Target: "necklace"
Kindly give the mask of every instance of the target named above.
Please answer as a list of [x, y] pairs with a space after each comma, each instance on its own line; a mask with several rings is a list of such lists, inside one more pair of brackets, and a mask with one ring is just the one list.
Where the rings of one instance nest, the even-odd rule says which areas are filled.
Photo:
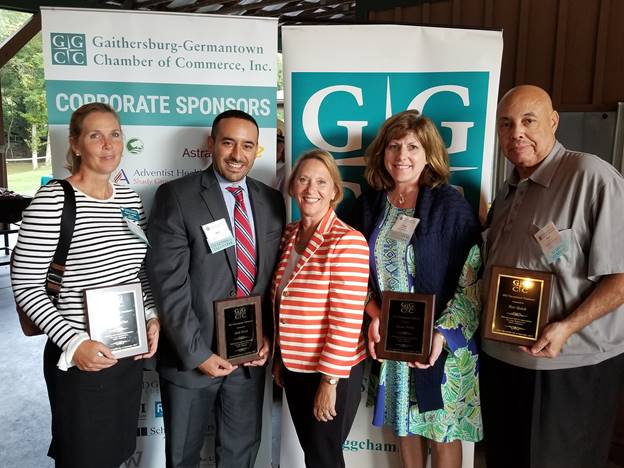
[[406, 192], [398, 192], [398, 194], [389, 194], [389, 198], [395, 205], [400, 207], [406, 203], [406, 202], [411, 203], [410, 199], [411, 200], [415, 200], [416, 195], [417, 197], [418, 189], [414, 190], [409, 190]]

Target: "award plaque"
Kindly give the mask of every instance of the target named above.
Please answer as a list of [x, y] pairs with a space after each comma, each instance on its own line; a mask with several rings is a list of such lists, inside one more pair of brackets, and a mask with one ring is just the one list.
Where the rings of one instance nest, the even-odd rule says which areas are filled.
[[87, 318], [88, 331], [91, 339], [102, 342], [111, 349], [113, 355], [117, 358], [123, 358], [147, 353], [149, 348], [146, 331], [146, 324], [141, 284], [137, 282], [107, 287], [84, 290], [84, 301]]
[[541, 331], [548, 321], [548, 316], [553, 275], [547, 272], [499, 266], [493, 266], [491, 272], [485, 312], [485, 321], [483, 325], [482, 333], [484, 338], [507, 343], [531, 346], [538, 338]]
[[214, 309], [217, 350], [217, 354], [224, 359], [235, 365], [258, 359], [262, 343], [262, 328], [261, 295], [214, 301]]
[[426, 294], [404, 293], [385, 291], [382, 294], [382, 305], [380, 319], [380, 330], [381, 340], [376, 345], [375, 349], [378, 358], [400, 361], [427, 363], [430, 355], [433, 326], [433, 319], [435, 307], [435, 296]]

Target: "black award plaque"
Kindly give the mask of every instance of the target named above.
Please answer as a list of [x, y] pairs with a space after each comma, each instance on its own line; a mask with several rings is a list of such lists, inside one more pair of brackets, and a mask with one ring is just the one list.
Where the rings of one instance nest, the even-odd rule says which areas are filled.
[[258, 359], [262, 343], [262, 328], [261, 295], [214, 301], [215, 331], [217, 347], [217, 354], [234, 365], [240, 364]]
[[531, 346], [538, 338], [543, 328], [547, 324], [553, 275], [547, 272], [499, 266], [492, 266], [486, 304], [485, 317], [482, 332], [484, 338], [507, 343]]
[[435, 296], [426, 294], [403, 293], [384, 291], [382, 295], [382, 305], [380, 319], [380, 330], [381, 340], [375, 347], [378, 358], [399, 361], [427, 363], [430, 355], [433, 326], [433, 319], [435, 307]]

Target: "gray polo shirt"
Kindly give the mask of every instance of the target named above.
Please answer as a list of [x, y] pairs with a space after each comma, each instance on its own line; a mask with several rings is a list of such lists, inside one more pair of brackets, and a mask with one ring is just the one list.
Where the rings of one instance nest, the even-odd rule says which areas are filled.
[[[498, 193], [493, 206], [488, 230], [483, 234], [486, 238], [486, 267], [484, 285], [488, 284], [490, 267], [494, 265], [511, 266], [535, 270], [550, 271], [555, 275], [549, 321], [556, 321], [570, 314], [593, 289], [602, 276], [624, 272], [624, 178], [610, 165], [593, 155], [567, 150], [557, 141], [551, 152], [528, 179], [519, 180], [516, 169]], [[517, 350], [516, 346], [485, 340], [482, 347], [487, 354], [510, 364], [531, 369], [561, 369], [595, 364], [624, 352], [624, 307], [620, 307], [570, 337], [557, 358], [536, 358]], [[555, 263], [549, 264], [533, 235], [552, 220], [559, 231], [563, 242], [570, 246]]]

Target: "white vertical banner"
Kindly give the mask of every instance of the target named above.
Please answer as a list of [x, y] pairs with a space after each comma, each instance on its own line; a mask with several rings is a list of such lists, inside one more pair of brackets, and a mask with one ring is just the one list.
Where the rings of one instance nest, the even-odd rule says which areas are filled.
[[[451, 169], [450, 183], [459, 187], [468, 200], [484, 218], [491, 199], [493, 172], [495, 117], [503, 44], [501, 31], [393, 25], [309, 26], [282, 26], [285, 96], [286, 160], [291, 168], [302, 153], [314, 147], [329, 151], [336, 158], [345, 186], [345, 199], [338, 209], [338, 215], [348, 209], [365, 188], [363, 175], [365, 150], [374, 138], [381, 124], [390, 116], [408, 109], [417, 109], [436, 123], [448, 150]], [[369, 467], [399, 466], [398, 453], [390, 444], [394, 438], [371, 425], [373, 411], [362, 402], [354, 426], [343, 448], [348, 466]], [[282, 444], [281, 463], [289, 468], [302, 466], [293, 449]], [[473, 465], [473, 444], [464, 444], [464, 468]], [[297, 206], [291, 204], [292, 219], [298, 219]], [[291, 422], [282, 432], [283, 440], [290, 438], [284, 431], [293, 430]]]
[[[42, 8], [42, 31], [49, 128], [54, 177], [64, 177], [69, 174], [64, 167], [68, 144], [68, 126], [72, 112], [83, 104], [96, 101], [110, 104], [119, 114], [125, 137], [124, 153], [120, 166], [113, 176], [114, 182], [131, 186], [141, 196], [148, 216], [156, 189], [162, 183], [206, 168], [212, 160], [207, 148], [207, 140], [214, 118], [224, 110], [237, 109], [250, 113], [259, 124], [259, 150], [250, 175], [270, 185], [275, 176], [277, 56], [277, 19], [229, 16], [111, 10], [60, 8]], [[157, 373], [145, 373], [143, 396], [137, 431], [137, 451], [122, 467], [164, 468], [164, 426]], [[270, 466], [271, 428], [271, 385], [265, 399], [262, 443], [256, 465], [263, 468]], [[214, 466], [212, 433], [208, 435], [201, 462], [201, 468]]]
[[491, 196], [496, 108], [503, 43], [501, 31], [492, 31], [393, 25], [354, 25], [350, 26], [283, 26], [282, 33], [285, 91], [286, 158], [292, 164], [302, 152], [314, 147], [330, 151], [337, 161], [346, 187], [346, 197], [341, 209], [347, 208], [363, 189], [364, 152], [387, 117], [404, 110], [416, 109], [433, 120], [447, 145], [452, 175], [451, 183], [461, 187], [467, 199], [485, 215]]
[[116, 182], [129, 185], [141, 195], [148, 213], [155, 190], [162, 183], [205, 168], [211, 161], [205, 144], [213, 119], [223, 110], [238, 109], [251, 113], [260, 126], [259, 151], [251, 175], [268, 184], [275, 178], [277, 53], [277, 19], [248, 17], [89, 9], [42, 8], [42, 31], [47, 99], [53, 170], [55, 177], [68, 175], [64, 168], [69, 120], [72, 112], [82, 104], [95, 101], [107, 102], [119, 113], [125, 136], [125, 149], [121, 164], [114, 176]]

